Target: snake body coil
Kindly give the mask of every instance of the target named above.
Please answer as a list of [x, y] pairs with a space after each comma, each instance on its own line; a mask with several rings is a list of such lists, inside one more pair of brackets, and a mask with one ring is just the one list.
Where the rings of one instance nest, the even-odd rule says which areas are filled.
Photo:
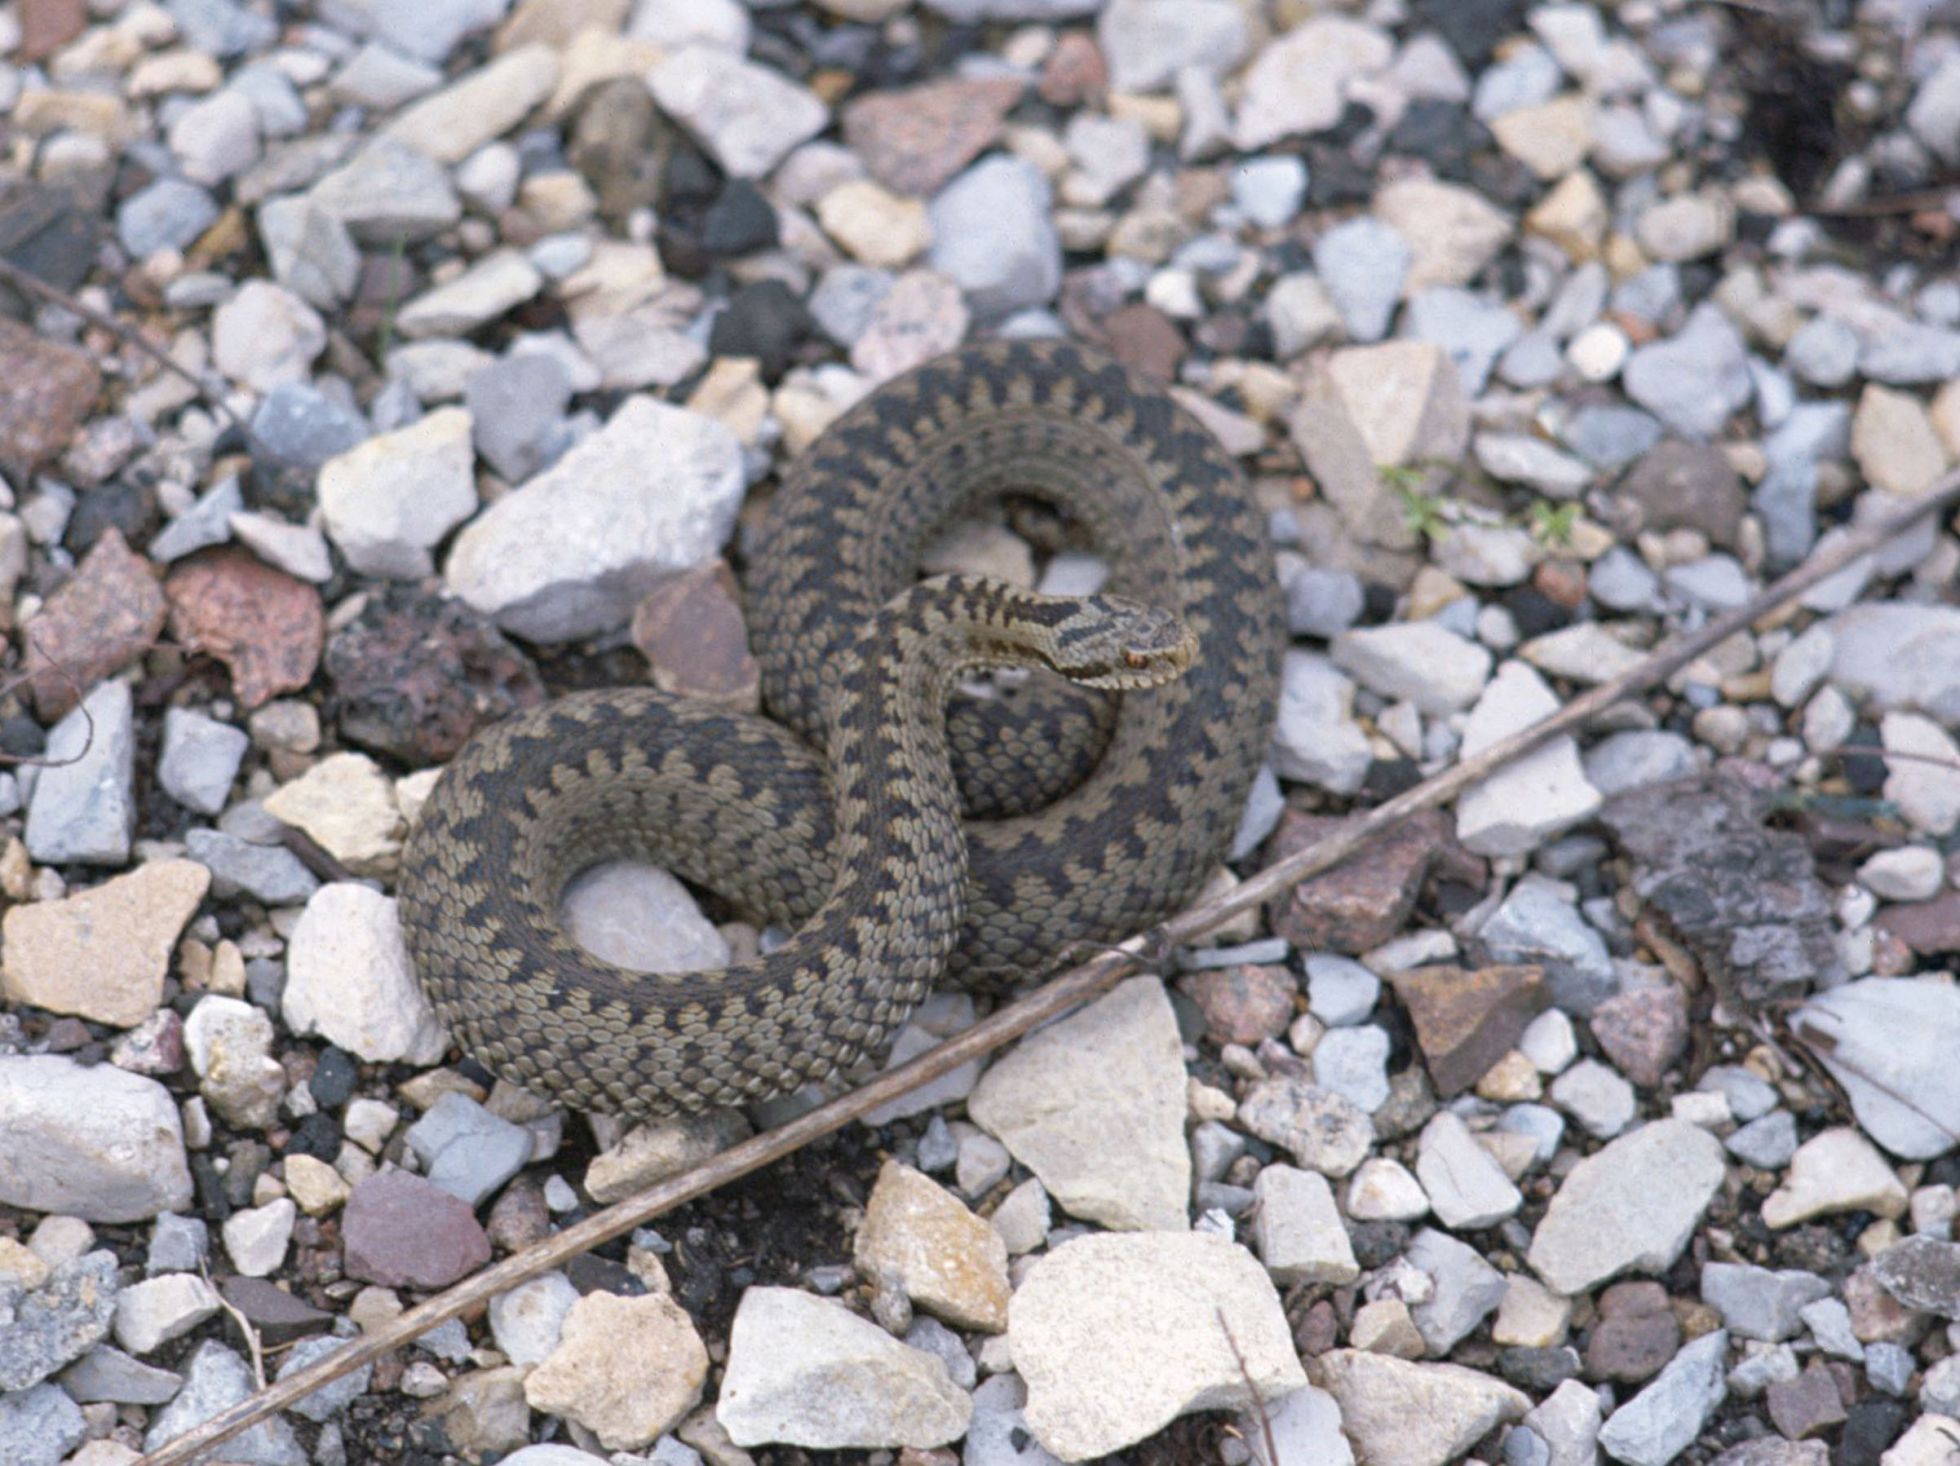
[[[749, 576], [753, 637], [774, 722], [718, 712], [644, 688], [577, 694], [479, 733], [445, 771], [406, 846], [400, 894], [406, 938], [431, 1002], [463, 1046], [500, 1075], [578, 1107], [641, 1115], [707, 1109], [781, 1092], [880, 1049], [941, 971], [996, 986], [1040, 975], [1076, 942], [1111, 942], [1183, 905], [1229, 841], [1269, 734], [1284, 634], [1261, 518], [1229, 458], [1166, 397], [1105, 360], [1062, 343], [973, 347], [890, 382], [829, 428], [787, 476]], [[637, 974], [592, 957], [562, 932], [556, 905], [566, 881], [586, 867], [622, 856], [650, 860], [718, 893], [753, 918], [799, 928], [777, 953], [725, 973]], [[1043, 598], [963, 576], [911, 588], [933, 533], [975, 503], [1009, 494], [1047, 501], [1080, 527], [1111, 562], [1110, 598]], [[1116, 697], [1048, 680], [996, 701], [953, 698], [941, 731], [935, 715], [961, 665], [1031, 658], [1103, 686], [1161, 680], [1164, 621], [1140, 624], [1122, 600], [1155, 605], [1190, 631], [1196, 652], [1178, 681]], [[1124, 671], [1095, 661], [1113, 631], [1146, 665]]]

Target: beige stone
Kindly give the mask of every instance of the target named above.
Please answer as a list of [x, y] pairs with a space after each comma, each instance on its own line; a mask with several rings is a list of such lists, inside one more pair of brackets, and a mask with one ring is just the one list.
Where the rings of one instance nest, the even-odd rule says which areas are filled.
[[302, 831], [357, 875], [381, 876], [392, 873], [399, 858], [403, 825], [387, 776], [371, 758], [357, 753], [338, 753], [320, 761], [299, 778], [284, 785], [263, 801], [266, 812]]
[[294, 1200], [307, 1215], [320, 1216], [336, 1210], [346, 1202], [351, 1189], [334, 1167], [315, 1157], [299, 1153], [289, 1153], [283, 1163], [285, 1182]]
[[[1913, 497], [1926, 492], [1948, 468], [1951, 454], [1935, 421], [1916, 397], [1873, 382], [1865, 386], [1852, 421], [1851, 452], [1867, 482], [1890, 494]], [[1953, 391], [1951, 383], [1942, 397]]]
[[818, 219], [826, 233], [856, 259], [868, 265], [896, 269], [909, 263], [931, 243], [932, 235], [927, 208], [922, 201], [897, 195], [869, 178], [848, 181], [829, 191], [818, 204]]
[[999, 1332], [1006, 1328], [1009, 1293], [1006, 1243], [992, 1227], [925, 1175], [892, 1159], [885, 1161], [855, 1240], [854, 1257], [860, 1277], [894, 1282], [916, 1305], [956, 1326]]
[[529, 45], [515, 48], [461, 80], [404, 110], [385, 130], [385, 135], [406, 143], [442, 163], [457, 164], [482, 145], [512, 129], [552, 94], [558, 78], [557, 54], [545, 45]]
[[1504, 151], [1524, 163], [1540, 180], [1549, 181], [1564, 177], [1582, 164], [1592, 147], [1591, 108], [1585, 98], [1573, 93], [1503, 114], [1490, 122], [1491, 132]]
[[648, 1444], [680, 1422], [700, 1400], [707, 1375], [708, 1353], [687, 1312], [669, 1298], [654, 1293], [631, 1299], [599, 1291], [581, 1298], [567, 1312], [557, 1348], [525, 1379], [524, 1396], [534, 1410], [566, 1416], [594, 1433], [608, 1450], [635, 1450]]
[[1377, 193], [1374, 213], [1399, 231], [1412, 247], [1413, 259], [1403, 284], [1402, 296], [1409, 298], [1434, 285], [1467, 285], [1513, 234], [1513, 221], [1470, 188], [1418, 178], [1392, 183]]
[[64, 899], [10, 908], [0, 926], [0, 989], [9, 1000], [121, 1027], [134, 1027], [158, 1008], [175, 943], [209, 887], [209, 871], [189, 860], [161, 860]]

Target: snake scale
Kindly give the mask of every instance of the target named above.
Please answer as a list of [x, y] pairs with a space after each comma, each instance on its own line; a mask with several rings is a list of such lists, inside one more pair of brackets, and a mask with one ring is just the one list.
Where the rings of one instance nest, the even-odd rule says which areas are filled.
[[[406, 940], [431, 1004], [463, 1047], [498, 1075], [578, 1108], [644, 1116], [711, 1109], [781, 1093], [877, 1054], [939, 975], [992, 988], [1039, 977], [1079, 943], [1111, 943], [1181, 907], [1218, 863], [1269, 738], [1285, 634], [1263, 518], [1230, 458], [1171, 398], [1103, 357], [1069, 343], [969, 346], [886, 383], [829, 427], [785, 476], [748, 571], [749, 615], [769, 719], [732, 714], [642, 687], [572, 694], [478, 732], [441, 775], [405, 847], [400, 901]], [[650, 861], [718, 894], [751, 919], [796, 929], [780, 948], [722, 971], [636, 974], [589, 955], [562, 930], [557, 899], [578, 871], [618, 857]], [[917, 583], [921, 557], [946, 523], [1003, 495], [1046, 502], [1091, 542], [1112, 566], [1104, 595], [1049, 598], [968, 575]], [[1007, 696], [954, 692], [961, 668], [1007, 661], [1046, 663], [1079, 682], [1041, 673]]]

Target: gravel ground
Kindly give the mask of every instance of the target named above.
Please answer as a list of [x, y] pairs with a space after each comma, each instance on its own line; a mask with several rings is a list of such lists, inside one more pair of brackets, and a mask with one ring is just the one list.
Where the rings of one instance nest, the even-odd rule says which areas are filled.
[[[1170, 387], [1242, 463], [1269, 517], [1292, 632], [1277, 730], [1218, 891], [1554, 709], [1936, 485], [1960, 456], [1960, 12], [1938, 0], [1377, 0], [16, 0], [0, 5], [0, 256], [68, 298], [9, 292], [0, 321], [0, 753], [0, 1462], [121, 1464], [456, 1280], [810, 1102], [638, 1130], [549, 1109], [456, 1053], [413, 982], [392, 900], [403, 835], [440, 768], [475, 727], [570, 688], [641, 682], [754, 711], [740, 588], [777, 474], [835, 417], [880, 381], [967, 339], [1067, 335]], [[1634, 700], [1014, 1048], [353, 1374], [219, 1453], [253, 1463], [1132, 1463], [1580, 1465], [1917, 1466], [1960, 1460], [1960, 995], [1960, 525], [1948, 514], [1861, 561]], [[657, 871], [615, 869], [567, 896], [583, 941], [647, 967], [717, 964], [760, 934]], [[949, 527], [934, 563], [1056, 588], [1093, 582], [1100, 562], [999, 517]], [[947, 992], [913, 1015], [899, 1058], [973, 1023], [990, 1001]]]

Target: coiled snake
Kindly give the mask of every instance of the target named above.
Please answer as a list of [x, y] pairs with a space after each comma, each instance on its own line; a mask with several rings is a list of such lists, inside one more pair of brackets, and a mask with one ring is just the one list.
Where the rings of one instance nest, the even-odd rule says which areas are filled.
[[[1037, 978], [1078, 943], [1113, 942], [1179, 908], [1219, 861], [1269, 737], [1283, 636], [1281, 607], [1261, 517], [1232, 461], [1170, 398], [1093, 353], [1064, 343], [996, 343], [942, 357], [882, 387], [828, 428], [786, 476], [748, 576], [752, 636], [773, 721], [724, 713], [645, 688], [574, 694], [478, 733], [444, 771], [405, 847], [400, 902], [407, 942], [432, 1005], [465, 1049], [501, 1076], [577, 1107], [640, 1116], [729, 1106], [791, 1089], [880, 1051], [941, 972], [983, 986]], [[776, 951], [720, 972], [629, 973], [587, 953], [562, 931], [556, 901], [572, 875], [614, 857], [645, 859], [715, 892], [753, 919], [798, 928]], [[1111, 560], [1108, 596], [1044, 598], [971, 576], [912, 584], [934, 531], [977, 503], [1009, 494], [1048, 502]], [[1115, 697], [1047, 677], [1004, 699], [946, 698], [963, 665], [1037, 660], [1094, 686], [1169, 683]]]

